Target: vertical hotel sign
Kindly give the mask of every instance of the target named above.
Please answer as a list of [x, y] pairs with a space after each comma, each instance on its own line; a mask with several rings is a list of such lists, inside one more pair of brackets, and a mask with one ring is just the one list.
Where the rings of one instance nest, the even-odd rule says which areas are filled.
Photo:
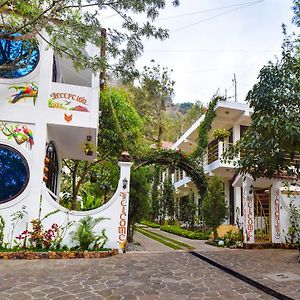
[[279, 199], [280, 195], [280, 190], [277, 188], [274, 193], [275, 198], [274, 205], [275, 223], [275, 237], [276, 239], [280, 239], [280, 203]]
[[121, 247], [126, 243], [127, 231], [127, 192], [124, 192], [124, 191], [120, 193], [120, 207], [121, 207], [119, 219], [118, 234], [118, 239], [121, 245]]

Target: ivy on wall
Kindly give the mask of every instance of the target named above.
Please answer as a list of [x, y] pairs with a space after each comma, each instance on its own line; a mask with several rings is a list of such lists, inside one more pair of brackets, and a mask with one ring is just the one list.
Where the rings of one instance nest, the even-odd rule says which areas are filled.
[[214, 96], [210, 103], [209, 104], [207, 112], [206, 112], [204, 120], [201, 123], [198, 130], [199, 134], [198, 143], [195, 151], [190, 155], [195, 158], [199, 157], [203, 163], [203, 156], [204, 152], [208, 145], [208, 133], [211, 129], [212, 123], [215, 117], [215, 109], [219, 100], [224, 100], [222, 97], [218, 96]]

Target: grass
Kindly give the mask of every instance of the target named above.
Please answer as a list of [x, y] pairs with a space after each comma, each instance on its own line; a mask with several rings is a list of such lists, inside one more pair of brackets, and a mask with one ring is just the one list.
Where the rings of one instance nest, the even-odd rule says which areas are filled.
[[166, 246], [171, 248], [175, 250], [183, 250], [187, 249], [191, 250], [195, 248], [189, 245], [162, 235], [155, 233], [152, 232], [145, 229], [137, 228], [136, 230], [146, 236], [163, 244]]
[[160, 228], [160, 225], [156, 223], [146, 220], [142, 220], [140, 223], [140, 224], [145, 225], [149, 227], [156, 228]]

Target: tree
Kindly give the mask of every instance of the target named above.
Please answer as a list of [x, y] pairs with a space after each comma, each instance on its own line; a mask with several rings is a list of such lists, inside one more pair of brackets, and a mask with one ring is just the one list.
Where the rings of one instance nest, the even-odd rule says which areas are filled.
[[[107, 28], [106, 37], [106, 47], [108, 55], [117, 63], [108, 65], [110, 69], [126, 76], [137, 73], [133, 63], [143, 50], [142, 38], [154, 38], [163, 40], [168, 38], [168, 30], [153, 26], [153, 21], [159, 16], [159, 12], [165, 7], [166, 0], [133, 1], [125, 0], [110, 1], [106, 0], [58, 0], [54, 1], [50, 0], [33, 1], [23, 0], [1, 0], [0, 5], [1, 27], [0, 40], [15, 41], [26, 40], [32, 42], [32, 46], [36, 46], [36, 36], [47, 42], [58, 54], [72, 59], [75, 65], [80, 68], [91, 68], [98, 71], [100, 66], [107, 66], [106, 62], [102, 60], [99, 55], [91, 56], [82, 51], [89, 42], [99, 47], [101, 43], [100, 31], [104, 29], [105, 17], [105, 11], [110, 11], [116, 19], [115, 26]], [[16, 63], [16, 60], [9, 60], [2, 68], [13, 68]], [[140, 15], [147, 17], [145, 22], [138, 22]], [[26, 56], [30, 55], [31, 50], [29, 48], [22, 54]], [[179, 5], [179, 0], [172, 1], [174, 6]]]
[[163, 213], [162, 214], [161, 219], [164, 220], [166, 215], [168, 218], [168, 224], [174, 224], [175, 208], [175, 204], [173, 194], [174, 188], [170, 177], [169, 177], [164, 180], [162, 187], [161, 199], [161, 203], [160, 205]]
[[266, 177], [270, 178], [279, 174], [288, 174], [299, 178], [300, 130], [300, 100], [299, 96], [300, 90], [300, 60], [299, 55], [295, 54], [293, 44], [285, 34], [285, 37], [282, 49], [282, 58], [275, 63], [270, 62], [265, 66], [261, 70], [258, 77], [259, 80], [248, 94], [246, 99], [253, 111], [251, 119], [251, 124], [246, 134], [226, 156], [230, 158], [233, 154], [236, 155], [240, 152], [241, 156], [240, 160], [236, 162], [237, 171], [243, 173], [248, 173], [252, 175], [254, 179], [260, 177]]
[[179, 216], [180, 214], [180, 220], [188, 223], [190, 228], [193, 228], [194, 226], [195, 220], [196, 206], [194, 200], [194, 195], [191, 190], [191, 192], [186, 196], [181, 198], [179, 206], [180, 207], [180, 211]]
[[225, 200], [225, 196], [222, 181], [220, 177], [215, 176], [210, 179], [207, 193], [203, 200], [201, 208], [201, 214], [207, 226], [211, 227], [213, 231], [215, 240], [217, 237], [217, 228], [223, 223], [226, 218], [228, 214], [228, 209], [227, 204]]
[[150, 210], [149, 195], [149, 191], [150, 187], [149, 182], [149, 170], [146, 168], [139, 168], [137, 169], [133, 169], [131, 173], [130, 188], [129, 210], [128, 219], [128, 231], [127, 238], [129, 242], [132, 242], [133, 238], [135, 224], [139, 222], [144, 218], [148, 218]]
[[145, 139], [155, 144], [160, 148], [165, 128], [164, 116], [165, 116], [166, 107], [172, 103], [171, 99], [173, 95], [173, 87], [175, 83], [170, 77], [170, 71], [165, 67], [161, 68], [161, 65], [154, 65], [151, 67], [144, 67], [144, 70], [140, 78], [140, 85], [136, 88], [132, 87], [132, 91], [134, 94], [135, 107], [140, 115], [145, 120], [144, 133]]
[[[105, 168], [107, 167], [110, 173], [117, 168], [117, 160], [122, 151], [126, 150], [133, 153], [138, 150], [142, 121], [131, 102], [130, 96], [124, 89], [106, 88], [101, 94], [101, 112], [99, 123], [97, 160], [91, 162], [87, 161], [69, 160], [64, 160], [64, 164], [69, 170], [66, 180], [69, 179], [71, 186], [71, 208], [76, 210], [76, 201], [81, 187], [90, 177], [91, 173], [100, 173], [102, 176], [98, 179], [105, 183], [110, 182], [113, 178], [105, 176]], [[99, 185], [102, 183], [98, 181], [97, 184]], [[113, 166], [110, 162], [114, 162]]]

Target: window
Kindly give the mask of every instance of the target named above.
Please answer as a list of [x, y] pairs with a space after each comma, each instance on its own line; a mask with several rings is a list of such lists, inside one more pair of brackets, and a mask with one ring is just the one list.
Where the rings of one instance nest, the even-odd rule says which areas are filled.
[[47, 146], [46, 153], [46, 158], [49, 160], [48, 165], [48, 179], [46, 183], [47, 188], [56, 195], [57, 195], [59, 169], [58, 164], [58, 158], [56, 150], [54, 145], [53, 142], [49, 142]]
[[[39, 53], [38, 46], [29, 41], [25, 40], [21, 41], [17, 40], [12, 41], [10, 40], [0, 39], [0, 67], [1, 65], [0, 73], [0, 77], [5, 78], [13, 79], [22, 77], [27, 75], [35, 69], [39, 61]], [[15, 34], [15, 36], [20, 36], [20, 34]]]
[[6, 145], [0, 144], [0, 204], [12, 200], [22, 193], [25, 189], [28, 183], [30, 177], [28, 164], [24, 156], [20, 152], [15, 149], [11, 147]]

